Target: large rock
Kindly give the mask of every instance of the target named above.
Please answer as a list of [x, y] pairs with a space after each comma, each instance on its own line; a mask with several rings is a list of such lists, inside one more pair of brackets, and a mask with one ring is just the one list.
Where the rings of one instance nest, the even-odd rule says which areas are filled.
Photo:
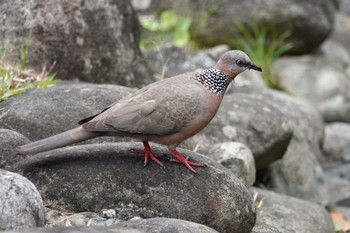
[[51, 87], [45, 88], [40, 88], [29, 91], [6, 100], [0, 103], [0, 108], [8, 113], [0, 120], [0, 127], [11, 129], [21, 133], [33, 141], [54, 135], [64, 131], [78, 126], [78, 121], [82, 119], [100, 112], [112, 103], [134, 92], [133, 90], [122, 86], [103, 84], [90, 84], [79, 82], [65, 81]]
[[6, 129], [0, 129], [0, 168], [4, 168], [13, 164], [23, 159], [23, 155], [18, 155], [13, 153], [13, 149], [21, 145], [26, 144], [30, 142], [26, 137], [14, 131]]
[[260, 206], [257, 213], [257, 224], [267, 224], [287, 232], [310, 233], [334, 233], [334, 227], [331, 219], [325, 208], [314, 203], [286, 196], [273, 192], [261, 189], [255, 188], [253, 190], [258, 193], [258, 197], [257, 201]]
[[0, 231], [5, 230], [25, 228], [38, 227], [43, 226], [45, 221], [44, 214], [44, 207], [42, 199], [38, 191], [32, 183], [27, 179], [18, 174], [17, 174], [0, 169]]
[[[293, 97], [281, 92], [269, 90], [263, 90], [259, 93], [251, 93], [252, 98], [262, 99], [271, 103], [274, 107], [279, 109], [288, 119], [288, 123], [293, 130], [293, 136], [288, 146], [288, 148], [282, 159], [271, 165], [264, 174], [265, 176], [261, 174], [256, 177], [267, 186], [277, 192], [318, 203], [327, 204], [329, 199], [326, 182], [326, 178], [323, 170], [319, 162], [322, 157], [321, 147], [324, 135], [324, 127], [322, 118], [315, 108], [303, 100]], [[268, 180], [262, 181], [266, 178]]]
[[234, 141], [244, 143], [250, 148], [253, 153], [257, 170], [264, 168], [276, 160], [281, 159], [286, 151], [292, 135], [292, 130], [289, 125], [287, 117], [276, 107], [271, 104], [269, 99], [257, 98], [248, 93], [239, 93], [237, 92], [231, 95], [226, 95], [217, 114], [208, 126], [184, 144], [194, 147], [199, 143], [198, 150], [200, 153], [207, 154], [212, 145], [218, 143]]
[[279, 78], [282, 86], [289, 92], [295, 96], [306, 99], [316, 106], [326, 121], [343, 121], [350, 122], [350, 95], [349, 91], [350, 85], [350, 81], [346, 70], [350, 68], [350, 56], [345, 47], [334, 41], [327, 41], [322, 46], [320, 52], [316, 54], [294, 57], [284, 57], [277, 60], [273, 67], [273, 75]]
[[[176, 1], [166, 0], [168, 1], [153, 0], [149, 7], [148, 11], [158, 12], [164, 9], [170, 9], [181, 15], [186, 15], [191, 16], [194, 21], [192, 30], [200, 44], [210, 46], [223, 43], [230, 44], [237, 34], [237, 28], [233, 22], [237, 21], [248, 27], [255, 23], [257, 27], [267, 27], [267, 25], [274, 25], [277, 32], [283, 32], [289, 29], [292, 34], [289, 39], [293, 44], [293, 53], [307, 53], [314, 50], [327, 38], [331, 31], [333, 25], [336, 5], [333, 0], [311, 0], [307, 1], [291, 0], [265, 0], [259, 1], [253, 0], [239, 1], [225, 0], [219, 1], [211, 0], [204, 3], [201, 1], [192, 1], [184, 0]], [[312, 20], [309, 19], [312, 15]]]
[[203, 225], [195, 223], [177, 219], [163, 218], [152, 218], [150, 219], [133, 220], [107, 227], [66, 227], [44, 228], [40, 228], [28, 229], [17, 231], [10, 231], [7, 233], [48, 233], [52, 232], [59, 233], [101, 233], [99, 232], [109, 233], [168, 233], [217, 233], [217, 231]]
[[[97, 211], [131, 203], [139, 207], [139, 211], [153, 213], [153, 217], [159, 216], [182, 219], [203, 224], [222, 232], [248, 232], [253, 228], [255, 221], [255, 207], [251, 196], [245, 186], [227, 169], [203, 156], [184, 150], [179, 150], [186, 156], [190, 156], [192, 160], [209, 165], [203, 168], [197, 168], [198, 174], [194, 174], [183, 165], [165, 162], [166, 169], [162, 169], [156, 164], [150, 161], [148, 167], [143, 167], [143, 154], [130, 152], [131, 149], [142, 149], [142, 143], [120, 143], [114, 144], [84, 145], [58, 149], [33, 156], [14, 165], [11, 170], [19, 172], [30, 179], [38, 188], [46, 203], [50, 203], [53, 208], [59, 208], [74, 211]], [[167, 151], [153, 144], [153, 151], [158, 154], [163, 154]]]
[[10, 64], [17, 62], [21, 51], [21, 46], [28, 46], [26, 41], [30, 41], [27, 57], [27, 67], [41, 73], [44, 66], [49, 67], [56, 61], [56, 65], [53, 70], [60, 79], [79, 79], [85, 81], [101, 83], [115, 83], [134, 87], [150, 83], [153, 79], [141, 53], [139, 49], [139, 25], [136, 14], [129, 1], [114, 1], [110, 0], [94, 1], [85, 1], [81, 0], [75, 1], [64, 0], [50, 1], [36, 1], [16, 0], [14, 1], [1, 1], [0, 8], [2, 15], [0, 19], [2, 41], [6, 50], [5, 60]]

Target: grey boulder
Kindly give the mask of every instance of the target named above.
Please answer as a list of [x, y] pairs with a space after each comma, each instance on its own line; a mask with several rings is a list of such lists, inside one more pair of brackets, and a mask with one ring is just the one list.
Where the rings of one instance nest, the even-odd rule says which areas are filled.
[[87, 117], [98, 113], [114, 102], [124, 97], [133, 93], [132, 89], [116, 85], [102, 84], [90, 84], [81, 82], [63, 81], [55, 85], [47, 88], [40, 88], [28, 91], [20, 95], [8, 99], [0, 103], [0, 108], [8, 113], [0, 120], [0, 127], [11, 129], [16, 131], [24, 135], [33, 141], [48, 137], [76, 127], [78, 126], [78, 121]]
[[[134, 212], [138, 215], [147, 212], [147, 218], [159, 216], [182, 219], [203, 224], [222, 232], [250, 232], [255, 222], [255, 207], [251, 196], [245, 186], [227, 169], [201, 155], [184, 150], [179, 150], [186, 156], [190, 156], [191, 160], [207, 164], [207, 167], [197, 168], [199, 174], [194, 174], [183, 165], [165, 162], [166, 169], [162, 169], [156, 164], [150, 161], [148, 167], [143, 167], [143, 153], [131, 152], [130, 149], [142, 149], [142, 143], [117, 143], [113, 144], [85, 145], [63, 148], [35, 155], [12, 166], [11, 170], [18, 172], [29, 178], [38, 188], [46, 203], [50, 203], [53, 208], [61, 208], [73, 211], [97, 211], [131, 203], [139, 206], [139, 213]], [[152, 145], [154, 153], [163, 154], [167, 151], [156, 145]]]
[[350, 96], [349, 90], [350, 86], [350, 81], [346, 70], [350, 68], [350, 56], [345, 47], [334, 41], [328, 40], [323, 44], [319, 53], [315, 54], [293, 57], [283, 57], [277, 60], [273, 67], [273, 75], [279, 77], [282, 86], [289, 92], [295, 96], [305, 99], [313, 104], [320, 112], [326, 121], [341, 121], [350, 122], [350, 106], [349, 102]]
[[3, 43], [6, 50], [5, 61], [9, 64], [16, 64], [21, 56], [21, 48], [26, 45], [27, 51], [26, 67], [34, 70], [40, 75], [44, 66], [48, 68], [55, 63], [53, 71], [59, 79], [77, 79], [90, 82], [101, 83], [113, 83], [135, 87], [150, 83], [154, 80], [139, 48], [139, 38], [140, 34], [137, 16], [129, 1], [112, 1], [108, 0], [94, 1], [68, 1], [64, 0], [50, 1], [36, 1], [16, 0], [14, 1], [0, 1], [0, 10], [3, 16], [0, 20], [0, 31], [3, 36]]
[[5, 230], [26, 228], [43, 226], [45, 222], [44, 208], [43, 201], [38, 191], [34, 185], [26, 178], [18, 174], [3, 170], [0, 169], [0, 230]]
[[245, 144], [237, 142], [227, 142], [225, 143], [221, 143], [213, 145], [211, 149], [208, 151], [207, 156], [227, 168], [235, 174], [245, 186], [249, 188], [254, 185], [256, 172], [255, 166], [254, 157], [250, 150]]
[[259, 182], [263, 182], [268, 188], [277, 192], [318, 203], [327, 204], [329, 200], [329, 197], [326, 182], [326, 177], [320, 162], [322, 158], [322, 153], [321, 146], [323, 142], [324, 134], [324, 126], [322, 118], [317, 110], [307, 102], [278, 91], [266, 90], [259, 92], [251, 93], [252, 98], [259, 98], [270, 103], [287, 117], [288, 123], [293, 131], [293, 136], [289, 144], [286, 152], [281, 160], [277, 161], [265, 170], [263, 175], [259, 175]]

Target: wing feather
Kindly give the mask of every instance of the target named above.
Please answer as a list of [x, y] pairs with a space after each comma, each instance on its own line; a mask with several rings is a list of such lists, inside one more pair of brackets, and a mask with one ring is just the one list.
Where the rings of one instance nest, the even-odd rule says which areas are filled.
[[153, 135], [169, 135], [183, 130], [196, 114], [201, 114], [200, 102], [202, 87], [195, 82], [188, 81], [186, 77], [176, 77], [164, 80], [150, 85], [140, 90], [133, 95], [115, 103], [95, 117], [89, 121], [83, 124], [84, 128], [91, 131], [108, 132], [111, 134], [130, 134]]

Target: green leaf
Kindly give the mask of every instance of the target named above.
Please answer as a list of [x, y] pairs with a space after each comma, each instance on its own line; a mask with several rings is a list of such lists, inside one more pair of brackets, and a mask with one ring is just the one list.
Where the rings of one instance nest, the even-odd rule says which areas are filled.
[[26, 86], [16, 89], [14, 89], [10, 90], [3, 95], [3, 98], [8, 98], [12, 96], [17, 95], [26, 91], [27, 90], [34, 88], [34, 86], [32, 85], [26, 85]]
[[55, 84], [60, 81], [58, 80], [46, 80], [36, 83], [36, 86], [39, 87], [47, 87]]
[[184, 18], [180, 18], [176, 23], [176, 28], [177, 30], [188, 31], [190, 27], [192, 22], [191, 18], [187, 17], [182, 17]]
[[152, 19], [144, 19], [140, 21], [142, 27], [146, 29], [147, 30], [151, 31], [155, 31], [159, 30], [159, 24], [156, 20]]
[[179, 47], [183, 47], [189, 43], [190, 39], [190, 34], [188, 32], [180, 30], [176, 30], [174, 34], [174, 43]]
[[174, 12], [170, 11], [165, 11], [161, 13], [160, 18], [160, 28], [158, 28], [162, 31], [167, 31], [176, 25], [177, 19], [177, 17]]

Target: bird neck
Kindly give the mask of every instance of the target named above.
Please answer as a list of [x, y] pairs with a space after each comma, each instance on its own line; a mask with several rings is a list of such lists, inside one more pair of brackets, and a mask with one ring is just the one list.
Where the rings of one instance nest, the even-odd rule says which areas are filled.
[[222, 95], [224, 94], [229, 83], [229, 78], [227, 74], [225, 72], [215, 68], [211, 68], [197, 73], [194, 77], [194, 79], [198, 81], [202, 84], [204, 85], [204, 87], [213, 93], [218, 95]]

